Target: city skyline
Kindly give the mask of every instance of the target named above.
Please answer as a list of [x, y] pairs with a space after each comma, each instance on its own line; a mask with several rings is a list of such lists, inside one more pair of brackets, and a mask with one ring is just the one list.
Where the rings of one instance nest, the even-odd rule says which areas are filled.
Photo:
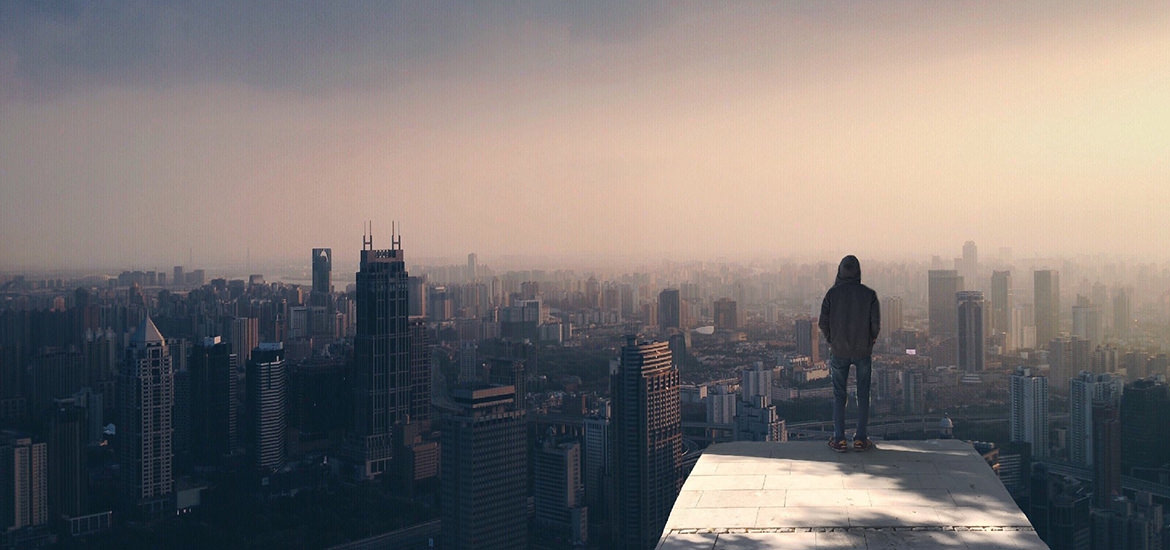
[[[1170, 195], [1165, 185], [1170, 82], [1170, 8], [1160, 3], [955, 4], [619, 4], [600, 6], [521, 4], [465, 6], [311, 4], [292, 11], [246, 6], [160, 5], [141, 8], [8, 4], [0, 12], [0, 235], [0, 271], [118, 265], [240, 264], [300, 258], [310, 246], [349, 250], [359, 219], [386, 220], [391, 209], [421, 257], [606, 256], [696, 259], [715, 251], [730, 258], [855, 253], [862, 257], [938, 254], [970, 239], [990, 250], [1009, 245], [1020, 255], [1119, 254], [1164, 260], [1170, 229], [1148, 222]], [[825, 222], [846, 207], [851, 223]]]

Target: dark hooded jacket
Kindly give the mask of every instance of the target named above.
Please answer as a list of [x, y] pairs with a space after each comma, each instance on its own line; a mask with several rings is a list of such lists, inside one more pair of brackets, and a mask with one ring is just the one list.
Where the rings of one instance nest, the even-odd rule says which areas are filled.
[[876, 293], [871, 289], [861, 283], [861, 273], [858, 259], [851, 254], [841, 260], [834, 286], [827, 292], [823, 300], [819, 320], [819, 328], [830, 345], [832, 356], [855, 359], [870, 356], [880, 329], [880, 308]]

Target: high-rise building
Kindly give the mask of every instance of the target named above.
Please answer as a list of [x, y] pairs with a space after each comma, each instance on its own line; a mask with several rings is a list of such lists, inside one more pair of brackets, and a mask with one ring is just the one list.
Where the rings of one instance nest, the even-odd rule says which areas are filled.
[[1034, 294], [1036, 339], [1039, 344], [1052, 341], [1060, 334], [1060, 303], [1059, 272], [1052, 270], [1036, 270], [1034, 274]]
[[231, 353], [236, 355], [238, 361], [242, 364], [246, 364], [250, 358], [252, 352], [259, 343], [259, 322], [258, 318], [250, 317], [237, 317], [231, 320], [230, 341], [231, 349]]
[[252, 353], [252, 359], [247, 363], [246, 387], [249, 428], [248, 433], [248, 446], [249, 458], [253, 466], [261, 472], [271, 472], [283, 467], [286, 456], [287, 411], [287, 396], [288, 376], [282, 343], [261, 343]]
[[1013, 308], [1012, 299], [1012, 284], [1010, 271], [993, 271], [991, 281], [991, 325], [993, 334], [1004, 333], [1009, 333], [1011, 329], [1011, 313]]
[[331, 272], [332, 268], [332, 252], [331, 248], [314, 248], [312, 251], [312, 292], [316, 294], [327, 295], [332, 292]]
[[616, 509], [611, 511], [615, 516], [616, 536], [613, 546], [624, 549], [650, 549], [657, 544], [680, 488], [681, 426], [678, 371], [673, 366], [668, 343], [639, 341], [633, 336], [627, 336], [626, 345], [622, 347], [618, 369], [611, 377], [611, 394], [613, 401], [613, 435], [615, 499]]
[[584, 417], [582, 429], [583, 437], [583, 480], [586, 502], [594, 515], [605, 511], [606, 495], [605, 477], [612, 472], [612, 458], [611, 445], [612, 437], [608, 403], [604, 401], [597, 415]]
[[88, 475], [86, 467], [85, 433], [86, 427], [85, 408], [78, 406], [73, 399], [56, 400], [48, 422], [47, 458], [49, 491], [49, 508], [50, 518], [76, 517], [87, 513], [86, 502], [88, 486]]
[[737, 395], [724, 384], [718, 384], [711, 389], [706, 400], [707, 410], [706, 419], [708, 423], [729, 425], [733, 423], [736, 410]]
[[1092, 402], [1092, 447], [1091, 451], [1093, 459], [1094, 502], [1097, 507], [1106, 508], [1111, 500], [1120, 495], [1121, 489], [1121, 430], [1118, 403], [1105, 400]]
[[733, 331], [739, 329], [739, 323], [737, 307], [737, 302], [728, 298], [722, 298], [717, 300], [713, 304], [714, 322], [716, 330], [724, 330]]
[[920, 371], [907, 370], [903, 372], [903, 400], [905, 412], [909, 414], [922, 414], [925, 410], [925, 399], [924, 376]]
[[771, 398], [763, 395], [754, 395], [745, 401], [737, 401], [736, 406], [734, 440], [739, 441], [787, 441], [787, 434], [784, 420], [779, 418], [775, 405], [771, 404]]
[[681, 299], [679, 289], [668, 288], [663, 290], [659, 293], [658, 306], [658, 324], [660, 329], [664, 331], [671, 328], [677, 329], [682, 328], [681, 317]]
[[441, 417], [441, 480], [442, 539], [445, 546], [463, 549], [522, 549], [527, 547], [527, 448], [524, 418], [525, 411], [514, 406], [514, 389], [509, 386], [467, 385], [451, 389], [452, 399], [459, 408], [458, 412]]
[[412, 319], [409, 326], [410, 334], [410, 368], [411, 388], [409, 418], [411, 422], [423, 422], [431, 420], [431, 355], [430, 334], [425, 320], [419, 319]]
[[354, 340], [355, 386], [355, 426], [350, 452], [359, 469], [359, 478], [372, 479], [388, 469], [393, 450], [391, 432], [394, 424], [405, 420], [411, 409], [410, 334], [408, 319], [408, 275], [399, 238], [393, 236], [390, 250], [373, 250], [372, 237], [364, 239], [356, 281], [356, 332]]
[[757, 362], [752, 369], [745, 369], [741, 372], [740, 399], [746, 402], [750, 402], [752, 397], [759, 396], [771, 397], [771, 391], [773, 376], [773, 369], [767, 367], [761, 362]]
[[478, 280], [478, 258], [476, 253], [469, 253], [467, 257], [467, 282], [473, 282]]
[[174, 371], [172, 359], [167, 343], [151, 319], [147, 316], [133, 333], [118, 380], [119, 417], [118, 428], [118, 451], [121, 494], [126, 509], [133, 515], [146, 518], [157, 518], [173, 511], [173, 447]]
[[959, 267], [959, 271], [961, 276], [970, 281], [976, 281], [979, 269], [978, 262], [977, 245], [972, 241], [966, 241], [963, 246], [961, 263]]
[[588, 509], [584, 503], [584, 489], [581, 477], [581, 445], [574, 439], [560, 439], [550, 436], [536, 448], [534, 455], [534, 495], [535, 523], [545, 535], [552, 535], [552, 539], [571, 545], [580, 545], [588, 540]]
[[1072, 335], [1089, 341], [1091, 347], [1095, 349], [1102, 341], [1099, 307], [1091, 303], [1087, 297], [1078, 295], [1076, 304], [1072, 309]]
[[1113, 330], [1115, 335], [1119, 338], [1128, 338], [1131, 333], [1131, 328], [1133, 324], [1131, 291], [1129, 288], [1118, 288], [1114, 290], [1113, 301]]
[[1099, 374], [1083, 371], [1069, 382], [1069, 431], [1068, 440], [1070, 461], [1081, 466], [1092, 466], [1094, 462], [1094, 403], [1102, 403], [1116, 408], [1119, 404], [1122, 388], [1122, 381], [1108, 374]]
[[231, 347], [218, 337], [210, 337], [193, 347], [188, 366], [191, 394], [191, 440], [195, 463], [206, 465], [218, 464], [225, 456], [231, 455], [240, 446], [239, 414], [237, 397], [237, 372], [238, 356], [231, 351]]
[[1041, 459], [1048, 457], [1048, 378], [1032, 374], [1031, 369], [1024, 367], [1018, 367], [1015, 374], [1010, 377], [1010, 401], [1009, 434], [1011, 442], [1023, 442], [1031, 444], [1031, 456]]
[[818, 325], [816, 321], [809, 319], [797, 319], [795, 322], [795, 341], [797, 354], [808, 356], [811, 363], [815, 364], [820, 362], [820, 334]]
[[1091, 370], [1092, 362], [1092, 349], [1087, 340], [1075, 337], [1059, 337], [1049, 342], [1049, 359], [1050, 369], [1049, 374], [1050, 382], [1056, 389], [1057, 393], [1063, 394], [1068, 387], [1069, 381], [1081, 372]]
[[881, 305], [882, 329], [883, 334], [891, 334], [904, 328], [903, 305], [903, 299], [899, 296], [887, 296], [882, 299]]
[[1150, 493], [1138, 491], [1134, 499], [1117, 497], [1100, 506], [1094, 497], [1094, 507], [1090, 512], [1092, 523], [1092, 550], [1160, 550], [1165, 548], [1164, 541], [1169, 533], [1165, 528], [1163, 507], [1159, 504], [1155, 504]]
[[984, 307], [983, 293], [979, 291], [961, 291], [956, 294], [957, 324], [957, 355], [959, 369], [966, 373], [979, 373], [983, 371], [985, 362]]
[[1120, 417], [1122, 433], [1122, 474], [1131, 475], [1133, 468], [1158, 468], [1170, 461], [1170, 447], [1166, 443], [1170, 434], [1170, 423], [1166, 422], [1170, 415], [1170, 391], [1165, 383], [1150, 379], [1136, 380], [1125, 386], [1121, 399]]
[[943, 338], [954, 337], [956, 333], [957, 310], [955, 297], [957, 293], [963, 290], [963, 278], [954, 270], [930, 270], [928, 274], [928, 299], [929, 333], [931, 338]]
[[0, 496], [0, 532], [44, 525], [49, 522], [47, 445], [42, 442], [34, 443], [30, 437], [16, 432], [6, 431], [0, 433], [0, 489], [4, 489]]

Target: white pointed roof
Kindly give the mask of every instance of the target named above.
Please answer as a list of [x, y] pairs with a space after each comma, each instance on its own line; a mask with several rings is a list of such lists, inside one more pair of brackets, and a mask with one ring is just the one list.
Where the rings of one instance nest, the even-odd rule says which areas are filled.
[[131, 344], [164, 344], [165, 340], [161, 333], [148, 315], [143, 322], [138, 326], [131, 339]]

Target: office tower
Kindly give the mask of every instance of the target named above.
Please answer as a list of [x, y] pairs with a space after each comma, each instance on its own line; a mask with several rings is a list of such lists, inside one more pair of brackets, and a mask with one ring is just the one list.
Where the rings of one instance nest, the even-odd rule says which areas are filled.
[[30, 437], [16, 432], [4, 431], [0, 433], [0, 507], [0, 532], [39, 526], [47, 524], [49, 520], [47, 473], [47, 445], [42, 442], [34, 443]]
[[231, 353], [236, 355], [238, 361], [242, 364], [246, 364], [250, 358], [252, 352], [259, 343], [259, 329], [258, 318], [238, 317], [231, 320], [230, 340], [231, 348]]
[[1099, 307], [1090, 303], [1087, 297], [1078, 295], [1076, 304], [1072, 309], [1072, 318], [1073, 324], [1072, 335], [1089, 341], [1092, 348], [1096, 348], [1102, 341]]
[[126, 508], [133, 515], [153, 519], [173, 511], [173, 438], [174, 374], [172, 358], [166, 342], [151, 319], [147, 316], [132, 335], [123, 366], [118, 378], [119, 422], [117, 423], [119, 446], [118, 452], [121, 493]]
[[427, 291], [425, 278], [412, 276], [408, 278], [408, 315], [411, 317], [427, 317]]
[[1093, 402], [1091, 409], [1092, 421], [1092, 450], [1094, 477], [1094, 504], [1101, 508], [1106, 508], [1111, 500], [1121, 494], [1121, 429], [1118, 402], [1114, 400], [1100, 400]]
[[351, 452], [359, 467], [359, 478], [372, 479], [387, 469], [392, 456], [392, 425], [404, 421], [411, 408], [410, 343], [407, 303], [408, 274], [405, 267], [404, 254], [398, 237], [392, 237], [391, 249], [373, 250], [372, 237], [363, 239], [359, 270], [356, 274], [356, 331], [354, 342], [355, 402], [355, 426]]
[[87, 384], [87, 375], [83, 356], [80, 352], [58, 348], [44, 348], [34, 359], [28, 370], [28, 380], [30, 388], [28, 405], [32, 415], [38, 416], [49, 410], [53, 405], [53, 399], [67, 398]]
[[411, 387], [409, 417], [412, 422], [428, 422], [431, 418], [431, 355], [430, 334], [425, 320], [415, 319], [409, 322], [410, 340], [410, 347], [409, 351]]
[[548, 437], [536, 449], [534, 455], [534, 495], [535, 523], [546, 534], [552, 535], [552, 539], [569, 544], [582, 544], [588, 540], [588, 509], [584, 503], [584, 490], [581, 477], [581, 446], [575, 439]]
[[930, 338], [938, 339], [956, 336], [956, 327], [957, 315], [955, 295], [963, 289], [963, 278], [954, 270], [930, 270], [928, 274], [928, 309]]
[[991, 281], [991, 325], [993, 334], [1007, 333], [1011, 330], [1012, 292], [1011, 271], [993, 271]]
[[85, 434], [86, 428], [85, 408], [78, 406], [73, 399], [55, 400], [53, 411], [49, 414], [46, 451], [48, 468], [48, 497], [50, 517], [55, 518], [80, 516], [86, 513], [86, 499], [88, 487], [88, 476], [86, 466]]
[[985, 363], [984, 312], [983, 292], [979, 291], [963, 291], [956, 294], [957, 324], [957, 348], [958, 366], [964, 373], [978, 373], [983, 371]]
[[583, 480], [586, 502], [595, 517], [606, 517], [597, 515], [605, 511], [606, 495], [605, 476], [612, 471], [611, 432], [611, 423], [607, 404], [603, 403], [601, 409], [597, 415], [585, 417], [583, 421]]
[[286, 455], [287, 409], [287, 386], [288, 376], [282, 343], [261, 343], [252, 353], [252, 359], [247, 363], [246, 388], [249, 427], [248, 450], [251, 463], [258, 470], [265, 473], [277, 470], [284, 465]]
[[706, 398], [707, 412], [706, 419], [708, 423], [719, 424], [733, 424], [735, 414], [737, 397], [725, 384], [720, 384], [713, 387]]
[[1170, 424], [1166, 420], [1170, 415], [1170, 393], [1165, 383], [1149, 379], [1142, 379], [1126, 385], [1122, 394], [1120, 416], [1122, 432], [1122, 474], [1131, 475], [1134, 468], [1158, 468], [1170, 461], [1170, 447], [1166, 443], [1170, 437]]
[[1090, 371], [1092, 363], [1092, 349], [1087, 340], [1075, 337], [1059, 337], [1049, 343], [1050, 382], [1055, 388], [1059, 388], [1058, 393], [1063, 393], [1067, 388], [1070, 380], [1082, 371]]
[[172, 285], [176, 287], [180, 287], [186, 285], [186, 278], [183, 266], [174, 266], [173, 269]]
[[999, 466], [998, 475], [1004, 486], [1014, 498], [1021, 497], [1026, 497], [1029, 484], [1028, 480], [1032, 462], [1031, 457], [1030, 445], [1019, 442], [1009, 442], [999, 445]]
[[191, 439], [196, 463], [204, 465], [218, 464], [223, 458], [232, 454], [240, 444], [238, 420], [237, 381], [238, 356], [231, 351], [231, 347], [218, 337], [204, 338], [200, 345], [194, 346], [188, 366], [191, 392]]
[[1059, 272], [1052, 270], [1036, 270], [1034, 274], [1034, 293], [1036, 340], [1039, 344], [1049, 342], [1057, 337], [1060, 331], [1060, 321]]
[[968, 241], [964, 243], [962, 250], [962, 259], [959, 268], [960, 275], [966, 280], [973, 281], [977, 280], [978, 272], [978, 264], [977, 245], [972, 241]]
[[1069, 382], [1069, 450], [1071, 463], [1082, 466], [1092, 466], [1094, 454], [1094, 404], [1099, 402], [1117, 408], [1122, 390], [1122, 381], [1108, 374], [1099, 374], [1083, 371]]
[[655, 548], [680, 488], [681, 426], [678, 371], [672, 367], [671, 354], [667, 343], [638, 341], [635, 336], [627, 336], [626, 345], [622, 347], [618, 369], [611, 377], [611, 395], [613, 399], [613, 438], [615, 496], [617, 537], [614, 542], [616, 547], [626, 549]]
[[727, 298], [722, 298], [715, 301], [713, 305], [714, 319], [715, 329], [732, 331], [738, 330], [739, 326], [737, 307], [737, 302]]
[[681, 299], [679, 289], [668, 288], [661, 291], [659, 295], [658, 304], [658, 324], [661, 330], [666, 330], [672, 328], [681, 328]]
[[787, 441], [787, 435], [784, 420], [780, 419], [775, 407], [768, 396], [754, 395], [747, 401], [737, 401], [734, 422], [735, 426], [734, 437], [735, 441]]
[[89, 387], [85, 387], [71, 397], [74, 403], [85, 410], [86, 425], [83, 434], [83, 441], [86, 446], [99, 446], [104, 439], [104, 402], [103, 395]]
[[882, 332], [887, 335], [904, 328], [903, 305], [903, 299], [899, 296], [885, 296], [881, 302], [881, 312]]
[[1041, 534], [1041, 528], [1037, 525], [1037, 533], [1051, 550], [1089, 550], [1091, 541], [1090, 522], [1090, 487], [1085, 483], [1066, 477], [1045, 474], [1047, 490], [1040, 498], [1033, 494], [1033, 501], [1045, 500], [1046, 517], [1043, 521], [1046, 527]]
[[469, 253], [467, 257], [467, 282], [473, 282], [478, 280], [478, 259], [476, 253]]
[[740, 399], [746, 402], [750, 402], [752, 397], [757, 396], [771, 397], [771, 391], [773, 375], [773, 370], [767, 367], [761, 362], [757, 362], [752, 369], [744, 369], [741, 373], [741, 386]]
[[1128, 288], [1119, 288], [1114, 290], [1113, 303], [1113, 329], [1116, 336], [1123, 339], [1130, 336], [1133, 323], [1133, 318], [1131, 310], [1131, 290]]
[[600, 283], [595, 277], [591, 276], [585, 283], [585, 290], [584, 294], [585, 300], [585, 307], [589, 309], [601, 309], [601, 287]]
[[1042, 460], [1048, 456], [1048, 378], [1041, 376], [1033, 375], [1030, 368], [1018, 367], [1015, 374], [1010, 377], [1010, 401], [1009, 433], [1011, 442], [1023, 442], [1031, 444], [1032, 456]]
[[[332, 291], [331, 271], [332, 269], [332, 253], [331, 248], [313, 248], [312, 253], [312, 293], [327, 297]], [[313, 305], [324, 305], [324, 301], [322, 303]]]
[[442, 540], [445, 547], [465, 549], [522, 549], [527, 547], [527, 446], [525, 424], [525, 411], [514, 406], [514, 388], [507, 386], [464, 385], [452, 389], [451, 396], [459, 411], [441, 418], [441, 480]]
[[818, 325], [815, 320], [807, 319], [797, 319], [795, 322], [795, 335], [796, 353], [800, 355], [804, 355], [809, 357], [812, 364], [816, 364], [820, 362], [820, 334]]
[[1094, 498], [1095, 508], [1091, 510], [1092, 526], [1092, 550], [1160, 550], [1165, 548], [1164, 541], [1168, 533], [1165, 529], [1163, 506], [1155, 504], [1150, 493], [1138, 491], [1134, 499], [1120, 497], [1108, 502], [1103, 506], [1097, 506]]

